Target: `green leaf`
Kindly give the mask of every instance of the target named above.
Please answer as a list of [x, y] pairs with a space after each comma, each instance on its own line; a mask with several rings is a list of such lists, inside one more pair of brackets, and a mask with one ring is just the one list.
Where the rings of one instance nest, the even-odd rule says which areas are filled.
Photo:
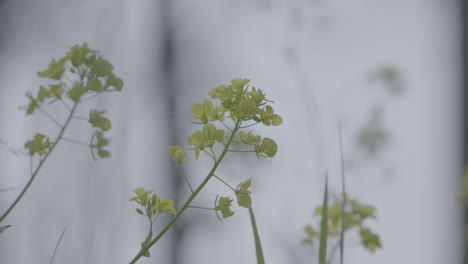
[[53, 95], [53, 97], [60, 99], [64, 91], [63, 86], [62, 84], [52, 84], [48, 86], [50, 87], [49, 89]]
[[269, 138], [264, 138], [261, 144], [256, 145], [254, 149], [256, 153], [257, 157], [274, 157], [277, 151], [277, 145], [275, 141]]
[[191, 109], [192, 116], [196, 118], [197, 119], [199, 119], [202, 124], [206, 124], [213, 121], [220, 120], [224, 120], [224, 108], [220, 107], [215, 107], [213, 103], [209, 100], [205, 99], [202, 104], [196, 103], [192, 104]]
[[68, 58], [71, 62], [74, 67], [77, 68], [85, 63], [89, 55], [96, 53], [96, 51], [94, 50], [89, 49], [87, 43], [83, 43], [81, 46], [77, 45], [73, 46], [67, 54], [66, 58]]
[[175, 162], [179, 164], [182, 164], [184, 161], [185, 156], [186, 158], [186, 153], [180, 146], [176, 145], [177, 146], [169, 146], [169, 151], [170, 155]]
[[233, 200], [229, 197], [220, 197], [219, 200], [216, 198], [218, 203], [216, 207], [214, 208], [216, 212], [217, 211], [221, 211], [223, 219], [231, 216], [235, 214], [234, 213], [230, 208], [231, 205]]
[[72, 87], [72, 88], [68, 90], [67, 94], [69, 98], [73, 100], [74, 102], [78, 102], [80, 100], [81, 96], [85, 94], [88, 90], [88, 89], [80, 84], [80, 82], [75, 82]]
[[110, 157], [110, 152], [106, 150], [105, 150], [102, 148], [108, 145], [108, 140], [104, 137], [102, 132], [97, 132], [96, 135], [97, 140], [97, 144], [95, 146], [98, 150], [98, 155], [102, 158], [106, 158]]
[[66, 58], [63, 58], [58, 61], [55, 61], [53, 58], [49, 66], [49, 68], [44, 71], [40, 72], [38, 72], [38, 74], [40, 77], [53, 79], [58, 80], [61, 78], [65, 70], [64, 63], [65, 65]]
[[318, 236], [319, 233], [310, 225], [307, 225], [304, 230], [305, 230], [307, 236], [308, 237], [303, 240], [303, 243], [307, 243], [308, 244], [312, 243], [312, 239], [317, 236]]
[[240, 184], [239, 185], [235, 193], [237, 197], [237, 201], [240, 207], [250, 208], [252, 202], [250, 194], [251, 192], [247, 189], [250, 187], [251, 183], [251, 179], [248, 180]]
[[160, 201], [160, 202], [158, 210], [161, 213], [168, 212], [172, 214], [176, 214], [176, 211], [174, 207], [175, 205], [174, 201], [171, 199], [166, 198], [161, 200]]
[[51, 149], [52, 145], [49, 138], [48, 138], [44, 135], [38, 133], [34, 136], [33, 140], [30, 140], [25, 143], [25, 148], [29, 149], [29, 155], [33, 156], [36, 152], [39, 156], [43, 156], [46, 155], [49, 150]]
[[382, 247], [380, 241], [379, 236], [375, 234], [368, 229], [363, 229], [360, 231], [361, 241], [361, 242], [364, 246], [365, 247], [372, 252], [375, 252], [376, 249]]
[[255, 144], [260, 142], [261, 138], [259, 135], [253, 135], [251, 130], [247, 133], [243, 132], [245, 131], [241, 131], [239, 132], [240, 140], [241, 142], [245, 144]]
[[101, 57], [99, 57], [90, 65], [87, 66], [91, 68], [91, 72], [89, 73], [97, 75], [99, 77], [109, 76], [112, 75], [113, 65], [106, 60]]
[[97, 127], [101, 129], [103, 131], [107, 131], [111, 129], [111, 123], [109, 119], [103, 117], [101, 116], [107, 112], [105, 111], [100, 111], [91, 109], [89, 116], [89, 123], [92, 124], [92, 127]]
[[141, 215], [144, 215], [143, 211], [141, 209], [137, 208], [136, 207], [136, 212]]
[[238, 117], [243, 120], [248, 120], [252, 119], [252, 117], [256, 115], [258, 110], [254, 100], [250, 99], [245, 99], [241, 101], [240, 100], [239, 107]]
[[28, 106], [27, 105], [26, 115], [30, 115], [33, 114], [36, 108], [40, 106], [39, 105], [37, 101], [31, 94], [32, 93], [28, 93], [25, 95], [29, 98], [30, 102]]
[[205, 148], [214, 146], [215, 142], [223, 142], [224, 138], [224, 130], [220, 129], [216, 129], [216, 128], [212, 123], [208, 123], [203, 127], [202, 131], [197, 131], [192, 134], [188, 139], [190, 146], [194, 146], [196, 160], [199, 156], [199, 152]]
[[106, 83], [103, 89], [107, 91], [109, 87], [115, 87], [113, 88], [117, 91], [121, 91], [123, 87], [124, 83], [121, 79], [117, 77], [113, 74], [112, 74], [106, 79]]
[[103, 88], [102, 82], [95, 78], [89, 78], [87, 84], [87, 89], [91, 90], [92, 91], [100, 92], [104, 89]]

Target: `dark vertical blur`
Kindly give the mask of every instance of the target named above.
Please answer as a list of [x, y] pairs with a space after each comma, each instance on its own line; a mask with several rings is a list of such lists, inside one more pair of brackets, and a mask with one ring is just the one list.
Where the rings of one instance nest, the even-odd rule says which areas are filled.
[[[179, 135], [177, 133], [175, 112], [176, 108], [177, 84], [175, 70], [175, 52], [174, 39], [173, 35], [174, 31], [173, 25], [171, 21], [172, 11], [172, 0], [163, 0], [161, 6], [161, 12], [162, 42], [162, 54], [163, 82], [168, 109], [167, 109], [169, 124], [167, 124], [171, 145], [176, 144]], [[182, 252], [181, 243], [184, 233], [184, 229], [183, 225], [175, 225], [172, 229], [171, 235], [170, 258], [172, 260], [171, 264], [179, 264], [181, 252]], [[175, 166], [171, 166], [171, 177], [173, 189], [172, 196], [177, 198], [175, 200], [176, 204], [180, 204], [181, 191], [181, 179]]]
[[[463, 57], [463, 112], [464, 110], [463, 117], [463, 138], [464, 142], [463, 143], [464, 167], [467, 168], [468, 166], [468, 124], [467, 120], [468, 116], [468, 47], [467, 49], [468, 41], [468, 14], [467, 16], [468, 8], [468, 4], [466, 0], [461, 0], [462, 21], [463, 35], [462, 39]], [[464, 245], [464, 251], [463, 264], [468, 264], [468, 242], [465, 238]], [[468, 224], [468, 204], [465, 203], [464, 210], [464, 222], [465, 228]]]

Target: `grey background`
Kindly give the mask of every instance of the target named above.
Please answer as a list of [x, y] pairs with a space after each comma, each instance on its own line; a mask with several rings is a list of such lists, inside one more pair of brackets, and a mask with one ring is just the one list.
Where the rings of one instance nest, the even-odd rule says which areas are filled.
[[[369, 224], [380, 236], [384, 248], [371, 255], [360, 247], [357, 234], [350, 233], [346, 242], [347, 263], [461, 263], [461, 210], [454, 200], [459, 191], [462, 162], [461, 151], [461, 31], [459, 1], [445, 0], [380, 1], [360, 0], [284, 1], [276, 0], [240, 1], [162, 1], [152, 0], [50, 1], [2, 0], [0, 4], [0, 107], [0, 139], [7, 144], [0, 148], [0, 188], [16, 187], [13, 191], [0, 192], [0, 209], [7, 208], [29, 178], [29, 160], [25, 157], [16, 157], [11, 150], [19, 148], [36, 132], [55, 135], [57, 128], [43, 116], [26, 117], [16, 108], [27, 103], [25, 91], [36, 91], [43, 82], [36, 74], [54, 58], [62, 57], [70, 46], [85, 42], [102, 53], [115, 67], [116, 72], [125, 82], [124, 91], [95, 99], [80, 109], [81, 116], [87, 116], [90, 107], [106, 109], [114, 125], [110, 133], [112, 159], [94, 162], [87, 148], [64, 142], [58, 148], [21, 202], [5, 222], [14, 226], [0, 235], [0, 263], [48, 263], [61, 231], [68, 227], [54, 263], [127, 263], [136, 253], [146, 234], [147, 221], [135, 213], [133, 204], [128, 202], [135, 188], [142, 186], [181, 201], [189, 195], [167, 153], [167, 145], [186, 144], [186, 139], [197, 127], [189, 123], [189, 103], [202, 101], [210, 89], [238, 77], [250, 78], [254, 86], [263, 89], [276, 104], [275, 108], [285, 121], [279, 128], [254, 128], [261, 134], [275, 139], [280, 148], [275, 159], [258, 160], [252, 155], [230, 155], [218, 173], [234, 185], [253, 176], [253, 201], [267, 263], [315, 263], [315, 247], [301, 245], [304, 225], [318, 222], [312, 215], [321, 198], [325, 171], [329, 172], [331, 192], [340, 192], [340, 179], [337, 124], [343, 123], [345, 155], [348, 161], [348, 191], [352, 196], [377, 207], [377, 220]], [[176, 227], [151, 251], [152, 259], [142, 259], [140, 263], [255, 263], [255, 254], [247, 210], [234, 208], [237, 215], [220, 223], [210, 211], [189, 210]], [[384, 107], [383, 125], [390, 139], [376, 157], [366, 157], [355, 143], [356, 135], [377, 105]], [[369, 75], [387, 65], [395, 66], [404, 76], [405, 94], [393, 97], [377, 84], [369, 82]], [[231, 192], [218, 182], [212, 181], [193, 204], [210, 207], [216, 194], [227, 195]], [[192, 182], [201, 182], [211, 162], [205, 158], [195, 162], [191, 153], [186, 169]], [[74, 122], [67, 136], [87, 141], [91, 131], [86, 123]], [[59, 120], [65, 114], [58, 108], [51, 111]], [[169, 218], [160, 218], [158, 228]]]

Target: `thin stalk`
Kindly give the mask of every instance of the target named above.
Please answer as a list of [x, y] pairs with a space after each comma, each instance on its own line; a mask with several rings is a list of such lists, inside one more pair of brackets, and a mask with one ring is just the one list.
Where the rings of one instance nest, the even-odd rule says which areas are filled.
[[0, 223], [5, 219], [21, 199], [29, 188], [32, 183], [38, 174], [43, 165], [47, 159], [53, 151], [62, 138], [62, 134], [63, 135], [65, 131], [77, 106], [77, 103], [75, 103], [72, 108], [68, 117], [64, 125], [61, 129], [56, 139], [52, 145], [50, 149], [40, 161], [40, 162], [32, 174], [31, 177], [19, 195], [7, 210], [0, 218]]
[[216, 170], [226, 154], [233, 138], [235, 134], [240, 127], [241, 121], [237, 121], [233, 130], [232, 134], [218, 159], [206, 177], [196, 190], [192, 193], [184, 204], [181, 208], [176, 214], [154, 239], [138, 252], [138, 253], [130, 262], [130, 264], [136, 263], [142, 256], [142, 252], [149, 249], [169, 230], [188, 207], [193, 200], [204, 187], [208, 182], [214, 174]]
[[320, 236], [319, 257], [319, 264], [325, 264], [328, 262], [326, 261], [327, 255], [327, 249], [328, 227], [328, 188], [327, 177], [326, 175], [325, 182], [325, 189], [323, 203], [322, 208], [322, 212], [321, 227]]
[[58, 248], [66, 231], [66, 227], [65, 227], [62, 232], [57, 243], [50, 261], [50, 264], [52, 264], [56, 255]]
[[198, 206], [188, 206], [188, 208], [204, 209], [207, 210], [216, 210], [213, 208], [204, 207]]
[[343, 152], [342, 133], [342, 128], [340, 124], [339, 129], [339, 143], [340, 151], [341, 165], [342, 187], [343, 202], [342, 205], [342, 220], [341, 224], [340, 241], [339, 246], [340, 244], [340, 264], [343, 264], [344, 258], [344, 244], [345, 222], [345, 210], [347, 202], [346, 189], [345, 175], [344, 156]]
[[44, 110], [40, 107], [38, 105], [37, 109], [47, 117], [60, 128], [62, 128], [62, 125], [57, 120]]
[[181, 164], [177, 164], [179, 165], [179, 170], [180, 168], [181, 173], [183, 176], [186, 182], [192, 193], [193, 193], [193, 189], [187, 178], [185, 173]]
[[87, 146], [88, 148], [89, 144], [87, 143], [85, 143], [80, 141], [65, 137], [62, 137], [63, 140], [67, 141], [80, 145]]
[[265, 264], [265, 262], [262, 249], [260, 238], [258, 232], [256, 223], [255, 218], [252, 207], [249, 207], [249, 211], [252, 227], [254, 235], [256, 252], [257, 260], [257, 264]]
[[68, 111], [71, 111], [71, 109], [61, 97], [60, 99], [59, 99]]
[[232, 190], [235, 192], [237, 191], [223, 180], [216, 175], [212, 175], [219, 180], [227, 186]]
[[244, 129], [245, 128], [247, 128], [255, 125], [261, 122], [256, 122], [254, 123], [246, 126], [240, 127]]

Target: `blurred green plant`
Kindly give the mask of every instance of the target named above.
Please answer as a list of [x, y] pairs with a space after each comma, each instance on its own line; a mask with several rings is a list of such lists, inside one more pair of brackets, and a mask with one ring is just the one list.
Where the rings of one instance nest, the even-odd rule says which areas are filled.
[[[331, 205], [327, 209], [328, 220], [326, 221], [327, 225], [326, 226], [322, 224], [320, 229], [311, 225], [307, 225], [304, 230], [307, 237], [303, 239], [303, 243], [308, 244], [313, 244], [315, 240], [320, 238], [325, 232], [329, 238], [337, 238], [342, 231], [347, 232], [353, 230], [357, 230], [360, 237], [362, 246], [371, 252], [373, 252], [382, 247], [379, 236], [364, 224], [369, 220], [375, 219], [376, 208], [372, 206], [360, 203], [357, 199], [351, 199], [345, 194], [347, 202], [344, 206], [345, 210], [343, 214], [343, 198], [337, 200]], [[315, 208], [314, 216], [321, 216], [325, 215], [324, 205]], [[338, 240], [332, 249], [328, 258], [328, 259], [332, 259], [340, 241]], [[327, 231], [323, 232], [324, 228], [325, 227]]]
[[[254, 236], [257, 255], [257, 263], [264, 263], [263, 253], [252, 207], [252, 201], [250, 189], [251, 179], [241, 182], [235, 189], [219, 176], [215, 172], [228, 152], [238, 152], [255, 153], [257, 158], [274, 157], [277, 152], [277, 144], [273, 139], [263, 138], [259, 135], [254, 135], [252, 131], [245, 132], [241, 130], [261, 123], [266, 126], [279, 126], [282, 122], [282, 118], [275, 113], [271, 105], [272, 101], [267, 99], [263, 91], [254, 87], [250, 88], [248, 79], [233, 79], [229, 85], [221, 85], [208, 92], [211, 99], [206, 99], [201, 103], [193, 103], [190, 109], [192, 116], [197, 120], [192, 123], [202, 126], [201, 130], [195, 131], [188, 139], [189, 150], [193, 150], [196, 161], [203, 152], [213, 160], [213, 165], [205, 178], [196, 189], [192, 188], [181, 166], [186, 162], [186, 151], [179, 146], [169, 146], [168, 150], [171, 157], [179, 166], [191, 193], [185, 202], [171, 219], [156, 237], [152, 238], [152, 227], [153, 221], [149, 217], [150, 223], [149, 232], [140, 250], [130, 263], [135, 263], [143, 256], [149, 257], [149, 250], [175, 223], [188, 207], [195, 208], [209, 209], [215, 211], [216, 215], [220, 220], [235, 215], [231, 208], [233, 199], [228, 196], [216, 196], [213, 208], [205, 207], [191, 206], [192, 201], [200, 192], [212, 177], [216, 178], [233, 191], [239, 206], [249, 209]], [[143, 188], [138, 188], [135, 192], [147, 195]], [[232, 142], [237, 144], [241, 147], [237, 150], [231, 147]], [[144, 205], [136, 196], [130, 200]], [[137, 208], [138, 213], [148, 216], [149, 210], [145, 213]], [[222, 146], [222, 151], [217, 153], [216, 145]], [[221, 124], [224, 128], [216, 128], [215, 122]], [[172, 207], [173, 201], [169, 200]], [[145, 205], [150, 207], [154, 205]]]
[[[89, 146], [93, 157], [95, 150], [100, 158], [106, 158], [110, 156], [110, 152], [103, 148], [108, 145], [108, 140], [103, 134], [111, 129], [111, 121], [103, 115], [107, 112], [91, 109], [89, 118], [77, 116], [76, 112], [80, 104], [104, 93], [121, 91], [124, 82], [113, 73], [113, 65], [103, 58], [98, 51], [90, 49], [86, 43], [72, 46], [65, 56], [57, 60], [53, 59], [47, 69], [38, 72], [39, 77], [48, 79], [52, 83], [45, 85], [41, 85], [36, 95], [28, 91], [26, 95], [29, 100], [28, 104], [19, 108], [26, 111], [26, 115], [32, 115], [39, 111], [58, 127], [58, 135], [53, 139], [41, 133], [36, 133], [24, 146], [30, 158], [31, 170], [30, 178], [17, 197], [0, 218], [0, 224], [5, 220], [25, 194], [37, 176], [50, 155], [62, 140], [83, 145]], [[94, 131], [89, 144], [65, 136], [66, 131], [73, 119], [78, 120], [85, 120], [89, 122]], [[63, 105], [63, 111], [66, 116], [62, 122], [47, 112], [47, 107], [58, 102]], [[5, 225], [0, 227], [0, 233], [6, 229], [12, 225]], [[37, 166], [33, 168], [33, 158], [38, 160]]]

